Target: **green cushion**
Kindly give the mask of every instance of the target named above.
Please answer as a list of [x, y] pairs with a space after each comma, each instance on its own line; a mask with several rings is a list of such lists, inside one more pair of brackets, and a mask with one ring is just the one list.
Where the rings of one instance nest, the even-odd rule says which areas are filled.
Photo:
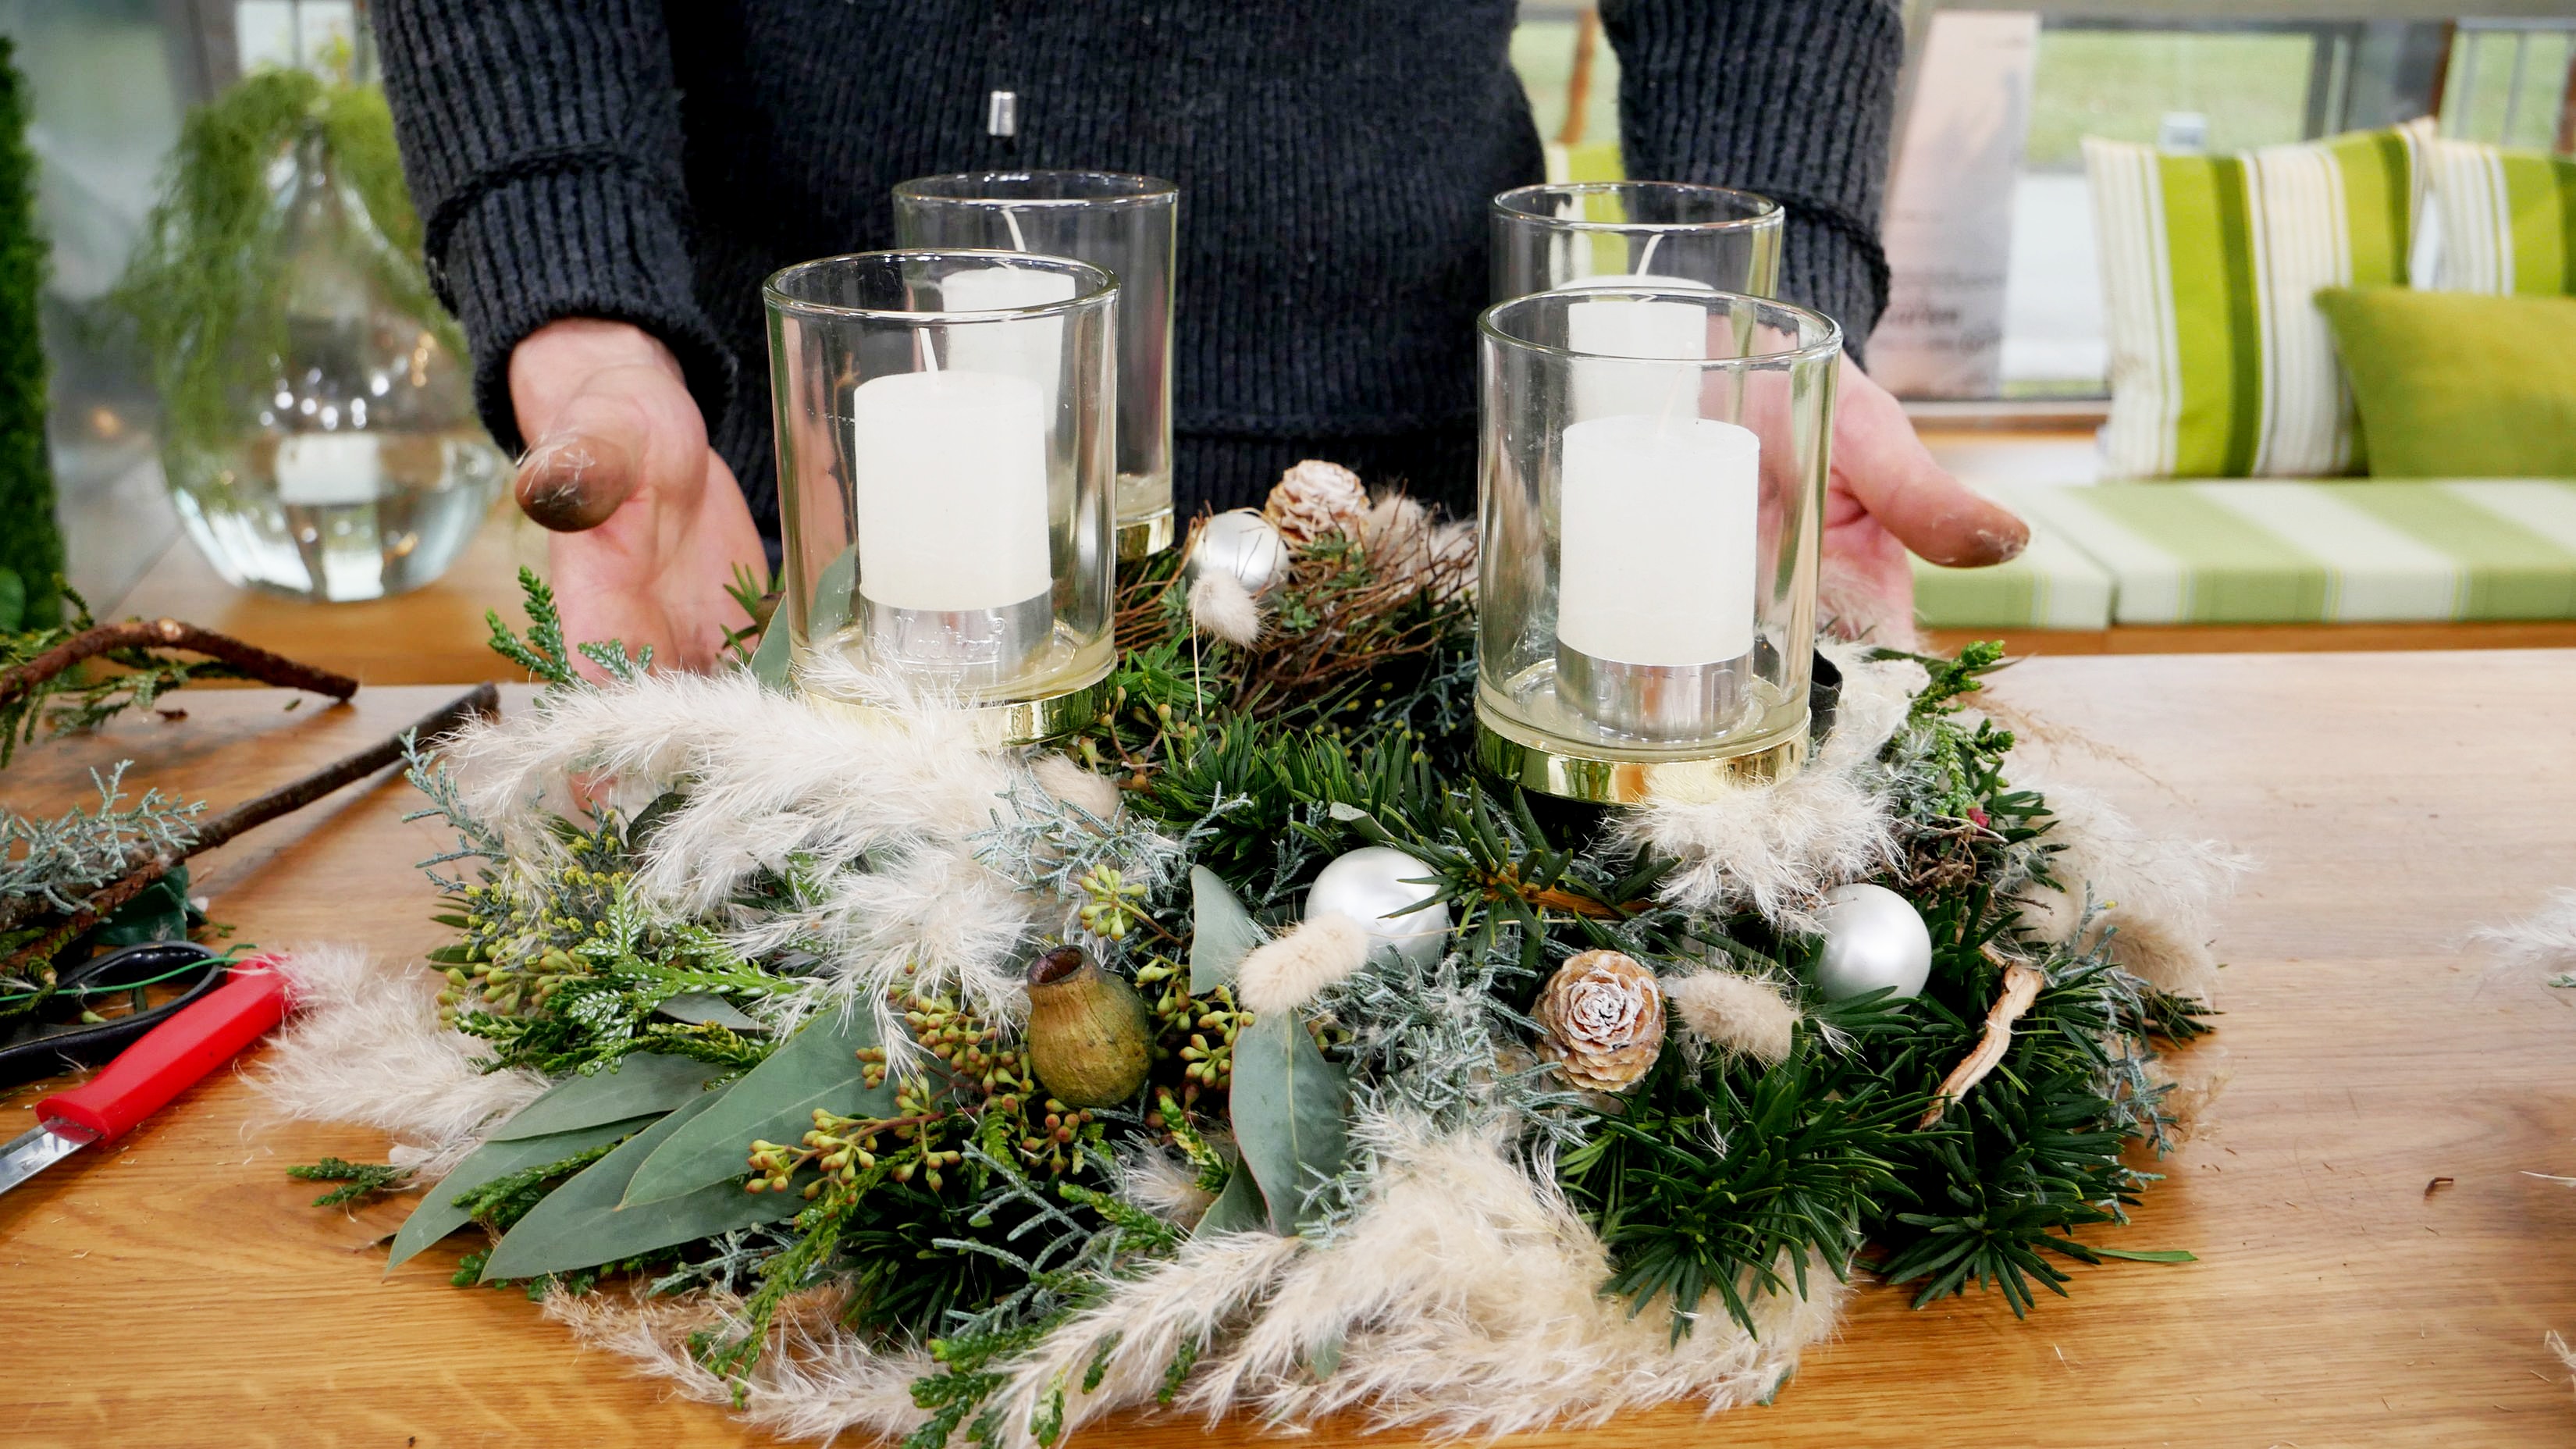
[[2498, 296], [2383, 288], [2321, 291], [2317, 303], [2330, 320], [2371, 447], [2375, 477], [2576, 477], [2576, 297]]
[[2348, 472], [2359, 463], [2350, 407], [2326, 328], [2311, 299], [2319, 287], [2404, 283], [2422, 186], [2417, 154], [2432, 134], [2428, 119], [2402, 127], [2227, 155], [2182, 154], [2088, 137], [2083, 146], [2102, 265], [2113, 404], [2103, 437], [2110, 473], [2127, 478], [2313, 476]]
[[2510, 150], [2487, 144], [2443, 140], [2433, 143], [2427, 160], [2441, 235], [2439, 283], [2444, 290], [2497, 294], [2576, 294], [2576, 157], [2553, 157], [2540, 151]]
[[2576, 482], [2476, 479], [2437, 481], [2230, 481], [2042, 487], [2015, 489], [2007, 500], [2035, 523], [2065, 537], [2112, 577], [2114, 623], [2127, 624], [2430, 621], [2576, 618]]

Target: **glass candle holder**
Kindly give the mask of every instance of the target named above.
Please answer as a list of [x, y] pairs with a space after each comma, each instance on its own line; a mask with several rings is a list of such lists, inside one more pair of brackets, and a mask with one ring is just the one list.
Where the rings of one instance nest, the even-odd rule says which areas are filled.
[[[1120, 289], [1115, 349], [1118, 376], [1116, 509], [1120, 558], [1142, 558], [1173, 542], [1171, 382], [1173, 267], [1178, 190], [1172, 183], [1152, 177], [1093, 171], [1017, 171], [934, 176], [902, 182], [892, 193], [897, 246], [909, 248], [978, 248], [1034, 253], [1080, 260], [1111, 274]], [[1015, 277], [989, 284], [1007, 289], [991, 298], [994, 305], [1056, 301], [1047, 280]]]
[[[995, 251], [876, 251], [809, 262], [777, 272], [765, 284], [785, 565], [779, 620], [789, 629], [798, 680], [809, 696], [866, 706], [888, 685], [983, 707], [989, 737], [1010, 744], [1051, 737], [1097, 714], [1097, 689], [1112, 667], [1112, 347], [1118, 291], [1101, 269], [1067, 259]], [[1043, 295], [1051, 299], [1014, 306], [994, 299]]]
[[[1805, 757], [1820, 530], [1840, 333], [1830, 318], [1787, 304], [1730, 293], [1636, 287], [1539, 293], [1496, 304], [1481, 317], [1481, 392], [1478, 758], [1488, 771], [1532, 791], [1606, 804], [1693, 797], [1733, 778], [1770, 779]], [[1590, 351], [1588, 307], [1644, 307], [1660, 329], [1689, 318], [1697, 356], [1626, 356]]]
[[1776, 290], [1784, 212], [1774, 201], [1748, 192], [1687, 182], [1622, 181], [1529, 186], [1503, 192], [1491, 202], [1492, 300], [1499, 302], [1537, 292], [1576, 287], [1639, 285], [1769, 296]]

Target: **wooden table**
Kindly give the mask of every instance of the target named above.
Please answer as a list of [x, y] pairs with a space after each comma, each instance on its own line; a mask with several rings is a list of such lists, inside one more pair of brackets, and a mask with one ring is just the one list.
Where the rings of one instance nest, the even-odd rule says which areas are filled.
[[[2576, 878], [2576, 651], [2047, 659], [2015, 671], [2000, 692], [2102, 748], [2057, 747], [2057, 773], [2097, 784], [2154, 827], [2224, 836], [2264, 862], [2223, 927], [2224, 1029], [2197, 1054], [2225, 1053], [2233, 1074], [2211, 1134], [2183, 1148], [2119, 1245], [2194, 1250], [2198, 1264], [2077, 1269], [2072, 1302], [2044, 1301], [2027, 1324], [1985, 1295], [1912, 1311], [1901, 1292], [1864, 1290], [1838, 1342], [1811, 1353], [1776, 1405], [1703, 1420], [1680, 1410], [1639, 1416], [1597, 1433], [1529, 1436], [1527, 1444], [1643, 1446], [1676, 1442], [1840, 1446], [2567, 1444], [2576, 1432], [2576, 1397], [2542, 1335], [2576, 1327], [2576, 1191], [2529, 1174], [2576, 1172], [2576, 997], [2489, 972], [2463, 948], [2470, 927], [2522, 917]], [[518, 1294], [449, 1288], [450, 1246], [382, 1280], [377, 1238], [404, 1210], [322, 1211], [280, 1169], [330, 1152], [363, 1159], [385, 1145], [369, 1130], [269, 1123], [243, 1083], [218, 1077], [94, 1160], [77, 1157], [0, 1199], [0, 1311], [14, 1351], [0, 1440], [12, 1445], [702, 1445], [752, 1442], [717, 1409], [671, 1401], [605, 1356], [582, 1356]], [[200, 877], [220, 917], [268, 947], [339, 939], [409, 956], [441, 939], [413, 861], [442, 843], [431, 825], [400, 823], [408, 791], [389, 783], [265, 829], [213, 858]], [[140, 778], [230, 801], [424, 713], [446, 691], [384, 688], [336, 710], [249, 690], [192, 696], [190, 718], [42, 748], [6, 778], [21, 806], [65, 798], [87, 764], [135, 754]], [[1109, 1426], [1076, 1443], [1188, 1445], [1197, 1425]], [[29, 1092], [0, 1109], [0, 1135], [27, 1126]]]

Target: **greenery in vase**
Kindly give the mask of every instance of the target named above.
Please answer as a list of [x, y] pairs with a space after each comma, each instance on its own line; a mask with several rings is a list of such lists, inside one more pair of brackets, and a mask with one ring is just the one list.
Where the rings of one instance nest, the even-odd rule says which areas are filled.
[[281, 245], [288, 214], [280, 202], [282, 179], [315, 157], [355, 194], [382, 243], [365, 260], [393, 302], [434, 329], [451, 354], [462, 354], [461, 336], [434, 298], [420, 260], [421, 228], [403, 179], [389, 111], [380, 89], [319, 78], [302, 69], [263, 69], [189, 115], [166, 167], [163, 190], [110, 301], [131, 323], [148, 352], [162, 403], [165, 441], [204, 448], [238, 429], [243, 378], [267, 379], [286, 345], [285, 297], [292, 278], [292, 254]]

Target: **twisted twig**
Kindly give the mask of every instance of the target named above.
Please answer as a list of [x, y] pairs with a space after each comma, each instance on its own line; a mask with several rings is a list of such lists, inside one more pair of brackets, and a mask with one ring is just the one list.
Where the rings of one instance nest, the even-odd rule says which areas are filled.
[[91, 897], [82, 909], [0, 965], [0, 976], [19, 976], [33, 966], [39, 990], [52, 986], [51, 959], [67, 945], [162, 877], [180, 861], [212, 849], [257, 826], [305, 806], [402, 758], [405, 738], [433, 736], [453, 728], [471, 717], [498, 714], [498, 695], [494, 685], [485, 682], [430, 713], [402, 732], [277, 789], [253, 798], [207, 823], [182, 851], [154, 856]]
[[14, 704], [50, 679], [85, 660], [126, 648], [179, 648], [217, 659], [264, 683], [303, 690], [345, 701], [357, 690], [359, 681], [337, 672], [306, 665], [228, 635], [170, 618], [97, 625], [18, 665], [0, 672], [0, 708]]

